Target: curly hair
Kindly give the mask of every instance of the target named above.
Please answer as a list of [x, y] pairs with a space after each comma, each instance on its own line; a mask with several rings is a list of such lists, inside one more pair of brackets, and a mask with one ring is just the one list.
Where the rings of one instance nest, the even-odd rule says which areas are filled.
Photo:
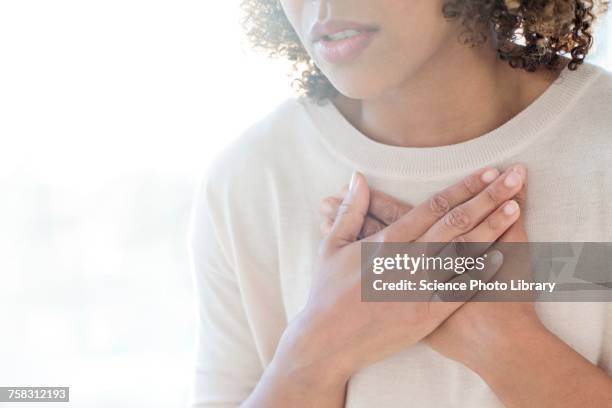
[[[532, 72], [543, 66], [552, 70], [558, 68], [563, 56], [569, 55], [568, 69], [575, 70], [582, 64], [593, 43], [592, 25], [596, 18], [607, 11], [609, 0], [444, 0], [441, 12], [446, 20], [459, 20], [462, 28], [458, 41], [466, 46], [475, 47], [485, 42], [489, 33], [497, 38], [497, 56], [513, 67]], [[286, 17], [278, 0], [242, 0], [241, 5], [244, 15], [242, 23], [251, 44], [257, 49], [263, 50], [272, 56], [285, 58], [292, 63], [293, 86], [299, 93], [320, 101], [333, 97], [338, 92], [315, 64], [302, 45], [297, 34]]]

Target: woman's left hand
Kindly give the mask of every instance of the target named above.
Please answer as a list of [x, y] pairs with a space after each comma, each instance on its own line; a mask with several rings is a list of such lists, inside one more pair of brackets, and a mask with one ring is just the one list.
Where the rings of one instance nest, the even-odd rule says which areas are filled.
[[[451, 316], [435, 331], [426, 338], [425, 342], [435, 350], [449, 358], [456, 360], [475, 370], [489, 357], [494, 357], [497, 353], [502, 352], [509, 339], [515, 338], [516, 333], [529, 337], [531, 332], [546, 330], [536, 314], [533, 302], [524, 300], [520, 301], [504, 301], [500, 299], [493, 301], [481, 301], [485, 294], [479, 293]], [[516, 251], [516, 256], [511, 256], [503, 250], [504, 256], [507, 260], [497, 275], [501, 280], [507, 282], [511, 279], [516, 279], [519, 274], [526, 279], [530, 278], [530, 266], [521, 251], [527, 250], [527, 246], [506, 246], [507, 251]], [[497, 242], [508, 243], [527, 243], [528, 239], [524, 224], [524, 211], [521, 211], [520, 219], [507, 230]], [[522, 206], [525, 202], [525, 186], [515, 199]]]
[[[603, 370], [585, 358], [544, 327], [535, 312], [534, 305], [531, 301], [510, 302], [506, 301], [486, 302], [478, 301], [480, 294], [460, 307], [424, 340], [430, 347], [447, 357], [463, 364], [481, 377], [505, 406], [514, 407], [534, 406], [593, 407], [609, 407], [612, 400], [612, 378]], [[370, 214], [366, 220], [367, 228], [362, 229], [362, 235], [368, 236], [392, 223], [413, 208], [385, 194], [371, 190]], [[505, 279], [516, 277], [516, 273], [529, 275], [530, 269], [520, 251], [517, 256], [504, 256], [504, 264], [494, 277]], [[502, 244], [506, 242], [528, 242], [524, 224], [524, 211], [520, 211], [521, 217], [496, 241], [505, 246], [503, 251], [515, 246]], [[321, 207], [321, 212], [326, 219], [320, 227], [325, 235], [330, 220], [336, 217], [338, 197], [333, 197], [325, 200]], [[515, 199], [524, 209], [525, 197], [525, 186]], [[520, 245], [519, 250], [527, 248]]]

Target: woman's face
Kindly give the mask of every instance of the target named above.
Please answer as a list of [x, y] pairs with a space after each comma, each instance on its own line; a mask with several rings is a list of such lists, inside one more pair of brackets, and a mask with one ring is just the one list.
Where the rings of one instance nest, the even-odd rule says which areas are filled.
[[280, 0], [287, 16], [307, 51], [320, 69], [340, 93], [355, 99], [373, 98], [399, 87], [427, 63], [434, 63], [436, 58], [448, 53], [457, 46], [458, 24], [445, 20], [442, 14], [443, 0]]

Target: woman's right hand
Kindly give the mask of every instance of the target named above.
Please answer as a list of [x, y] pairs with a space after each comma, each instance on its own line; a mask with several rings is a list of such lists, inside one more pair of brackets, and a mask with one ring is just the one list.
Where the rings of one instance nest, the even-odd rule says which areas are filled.
[[[501, 177], [496, 169], [483, 169], [469, 176], [460, 182], [436, 194], [427, 201], [413, 208], [396, 222], [362, 241], [358, 240], [370, 202], [370, 195], [366, 180], [361, 174], [355, 173], [329, 233], [321, 244], [308, 300], [306, 306], [288, 326], [281, 339], [272, 363], [247, 403], [256, 406], [342, 406], [345, 384], [352, 374], [361, 368], [392, 355], [424, 338], [433, 331], [468, 299], [450, 302], [435, 301], [425, 302], [361, 302], [361, 242], [450, 242], [455, 241], [490, 242], [495, 240], [494, 233], [500, 235], [519, 219], [519, 211], [509, 214], [503, 210], [508, 206], [516, 208], [511, 199], [522, 189], [522, 178], [511, 176], [506, 171]], [[487, 269], [448, 277], [453, 280], [479, 279], [489, 281], [501, 265], [501, 254], [497, 252], [497, 262], [487, 262]]]

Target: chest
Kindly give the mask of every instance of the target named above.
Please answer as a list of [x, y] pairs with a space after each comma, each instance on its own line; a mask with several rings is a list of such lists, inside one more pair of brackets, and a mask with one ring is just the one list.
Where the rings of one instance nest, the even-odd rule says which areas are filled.
[[[396, 406], [396, 401], [411, 401], [417, 406], [430, 406], [453, 407], [458, 400], [473, 406], [501, 407], [487, 385], [476, 375], [461, 365], [442, 357], [420, 343], [413, 347], [364, 369], [352, 378], [347, 392], [347, 407]], [[593, 174], [600, 182], [585, 182], [584, 176], [560, 175], [543, 171], [532, 174], [528, 187], [528, 196], [525, 210], [527, 230], [531, 241], [550, 242], [612, 241], [612, 209], [608, 204], [609, 184], [604, 174]], [[280, 242], [279, 261], [282, 293], [286, 315], [289, 320], [303, 308], [308, 295], [311, 275], [322, 235], [319, 231], [320, 217], [315, 202], [330, 194], [326, 189], [318, 191], [314, 186], [309, 199], [305, 199], [303, 208], [292, 208], [290, 213], [295, 214], [296, 210], [301, 214], [285, 226], [284, 239]], [[569, 345], [595, 364], [610, 359], [603, 354], [612, 352], [604, 346], [612, 341], [606, 328], [612, 318], [609, 307], [602, 303], [543, 303], [537, 305], [537, 311], [543, 323]], [[371, 186], [412, 204], [417, 204], [460, 178], [422, 182], [369, 178]]]

